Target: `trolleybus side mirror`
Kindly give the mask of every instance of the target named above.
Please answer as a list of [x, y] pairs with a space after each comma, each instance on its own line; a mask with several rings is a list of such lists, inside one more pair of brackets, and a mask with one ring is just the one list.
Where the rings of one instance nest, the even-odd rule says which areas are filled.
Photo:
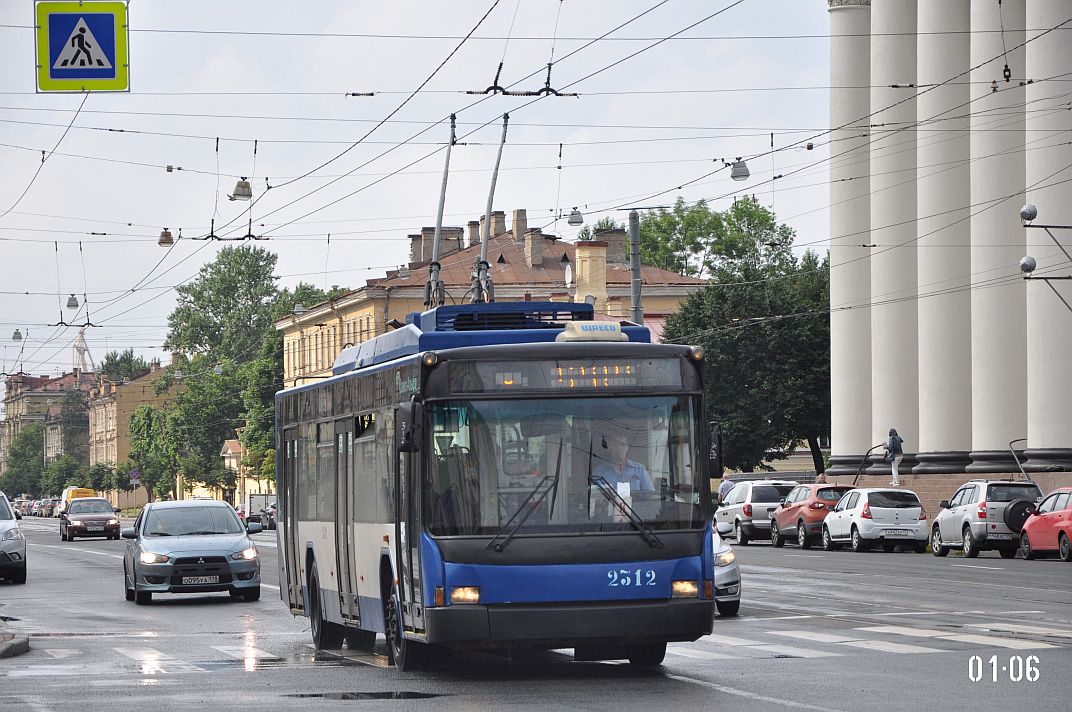
[[399, 452], [413, 453], [420, 451], [423, 437], [423, 404], [415, 399], [411, 403], [411, 407], [408, 417], [402, 415], [402, 420], [399, 424], [400, 429]]

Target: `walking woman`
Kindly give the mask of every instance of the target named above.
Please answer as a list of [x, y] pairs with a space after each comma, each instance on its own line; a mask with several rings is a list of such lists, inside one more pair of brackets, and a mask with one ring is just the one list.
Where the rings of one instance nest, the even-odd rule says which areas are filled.
[[895, 486], [900, 486], [900, 484], [898, 468], [903, 458], [903, 440], [898, 434], [895, 428], [889, 429], [889, 436], [885, 446], [886, 451], [885, 460], [891, 463], [891, 467], [892, 479], [889, 484]]

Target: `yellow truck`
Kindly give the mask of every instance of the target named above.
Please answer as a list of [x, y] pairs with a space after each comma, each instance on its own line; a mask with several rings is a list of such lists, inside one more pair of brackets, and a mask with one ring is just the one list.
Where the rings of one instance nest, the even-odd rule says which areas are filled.
[[65, 511], [71, 500], [79, 498], [92, 497], [97, 497], [95, 489], [82, 487], [68, 487], [63, 490], [60, 498], [60, 502], [53, 516], [58, 516]]

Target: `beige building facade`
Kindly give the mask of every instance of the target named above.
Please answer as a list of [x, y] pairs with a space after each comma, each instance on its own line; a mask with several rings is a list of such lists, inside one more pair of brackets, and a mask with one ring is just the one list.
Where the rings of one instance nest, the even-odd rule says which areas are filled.
[[102, 464], [114, 467], [129, 458], [130, 448], [130, 419], [136, 409], [142, 405], [163, 406], [176, 395], [174, 389], [161, 394], [155, 393], [155, 385], [163, 372], [155, 362], [151, 371], [140, 377], [123, 383], [106, 383], [90, 392], [89, 407], [89, 458], [90, 466]]
[[[629, 319], [631, 305], [631, 276], [624, 229], [599, 232], [597, 240], [567, 243], [536, 228], [528, 228], [526, 210], [514, 210], [509, 230], [504, 211], [492, 212], [487, 253], [496, 301], [577, 301], [594, 300], [596, 313], [604, 318]], [[407, 267], [388, 273], [384, 278], [370, 279], [365, 286], [277, 321], [276, 328], [284, 333], [284, 387], [291, 387], [329, 375], [338, 352], [350, 345], [356, 345], [385, 332], [393, 320], [404, 324], [409, 313], [425, 311], [424, 299], [435, 229], [427, 226], [417, 234], [409, 235], [410, 261]], [[447, 304], [468, 302], [473, 267], [480, 254], [480, 221], [473, 220], [465, 227], [444, 227], [441, 233], [440, 278], [444, 284]], [[643, 310], [654, 342], [660, 339], [663, 318], [677, 311], [684, 298], [704, 285], [706, 281], [647, 265], [641, 267]]]
[[[34, 424], [45, 425], [51, 408], [60, 406], [66, 393], [71, 390], [80, 390], [86, 394], [100, 383], [104, 376], [76, 369], [58, 377], [18, 374], [5, 378], [4, 416], [0, 424], [0, 475], [4, 474], [8, 452], [14, 439], [28, 426]], [[54, 452], [57, 443], [62, 453], [62, 438], [58, 427], [53, 432]]]

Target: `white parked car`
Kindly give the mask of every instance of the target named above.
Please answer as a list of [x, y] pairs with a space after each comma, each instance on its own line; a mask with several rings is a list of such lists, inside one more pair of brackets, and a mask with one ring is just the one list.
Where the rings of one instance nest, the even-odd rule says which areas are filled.
[[21, 513], [13, 509], [4, 494], [0, 491], [0, 578], [8, 578], [15, 584], [25, 584], [27, 574], [26, 543], [18, 521], [22, 517]]
[[867, 551], [873, 544], [880, 543], [885, 551], [893, 551], [897, 545], [910, 545], [919, 553], [925, 552], [928, 543], [929, 531], [926, 513], [916, 493], [906, 489], [894, 488], [860, 488], [846, 493], [824, 520], [822, 535], [823, 549], [830, 551], [846, 542], [855, 552]]
[[770, 522], [772, 514], [783, 498], [799, 484], [794, 481], [768, 480], [738, 482], [730, 491], [715, 513], [715, 522], [717, 531], [724, 536], [732, 533], [739, 545], [745, 545], [753, 538], [768, 541], [770, 537]]

